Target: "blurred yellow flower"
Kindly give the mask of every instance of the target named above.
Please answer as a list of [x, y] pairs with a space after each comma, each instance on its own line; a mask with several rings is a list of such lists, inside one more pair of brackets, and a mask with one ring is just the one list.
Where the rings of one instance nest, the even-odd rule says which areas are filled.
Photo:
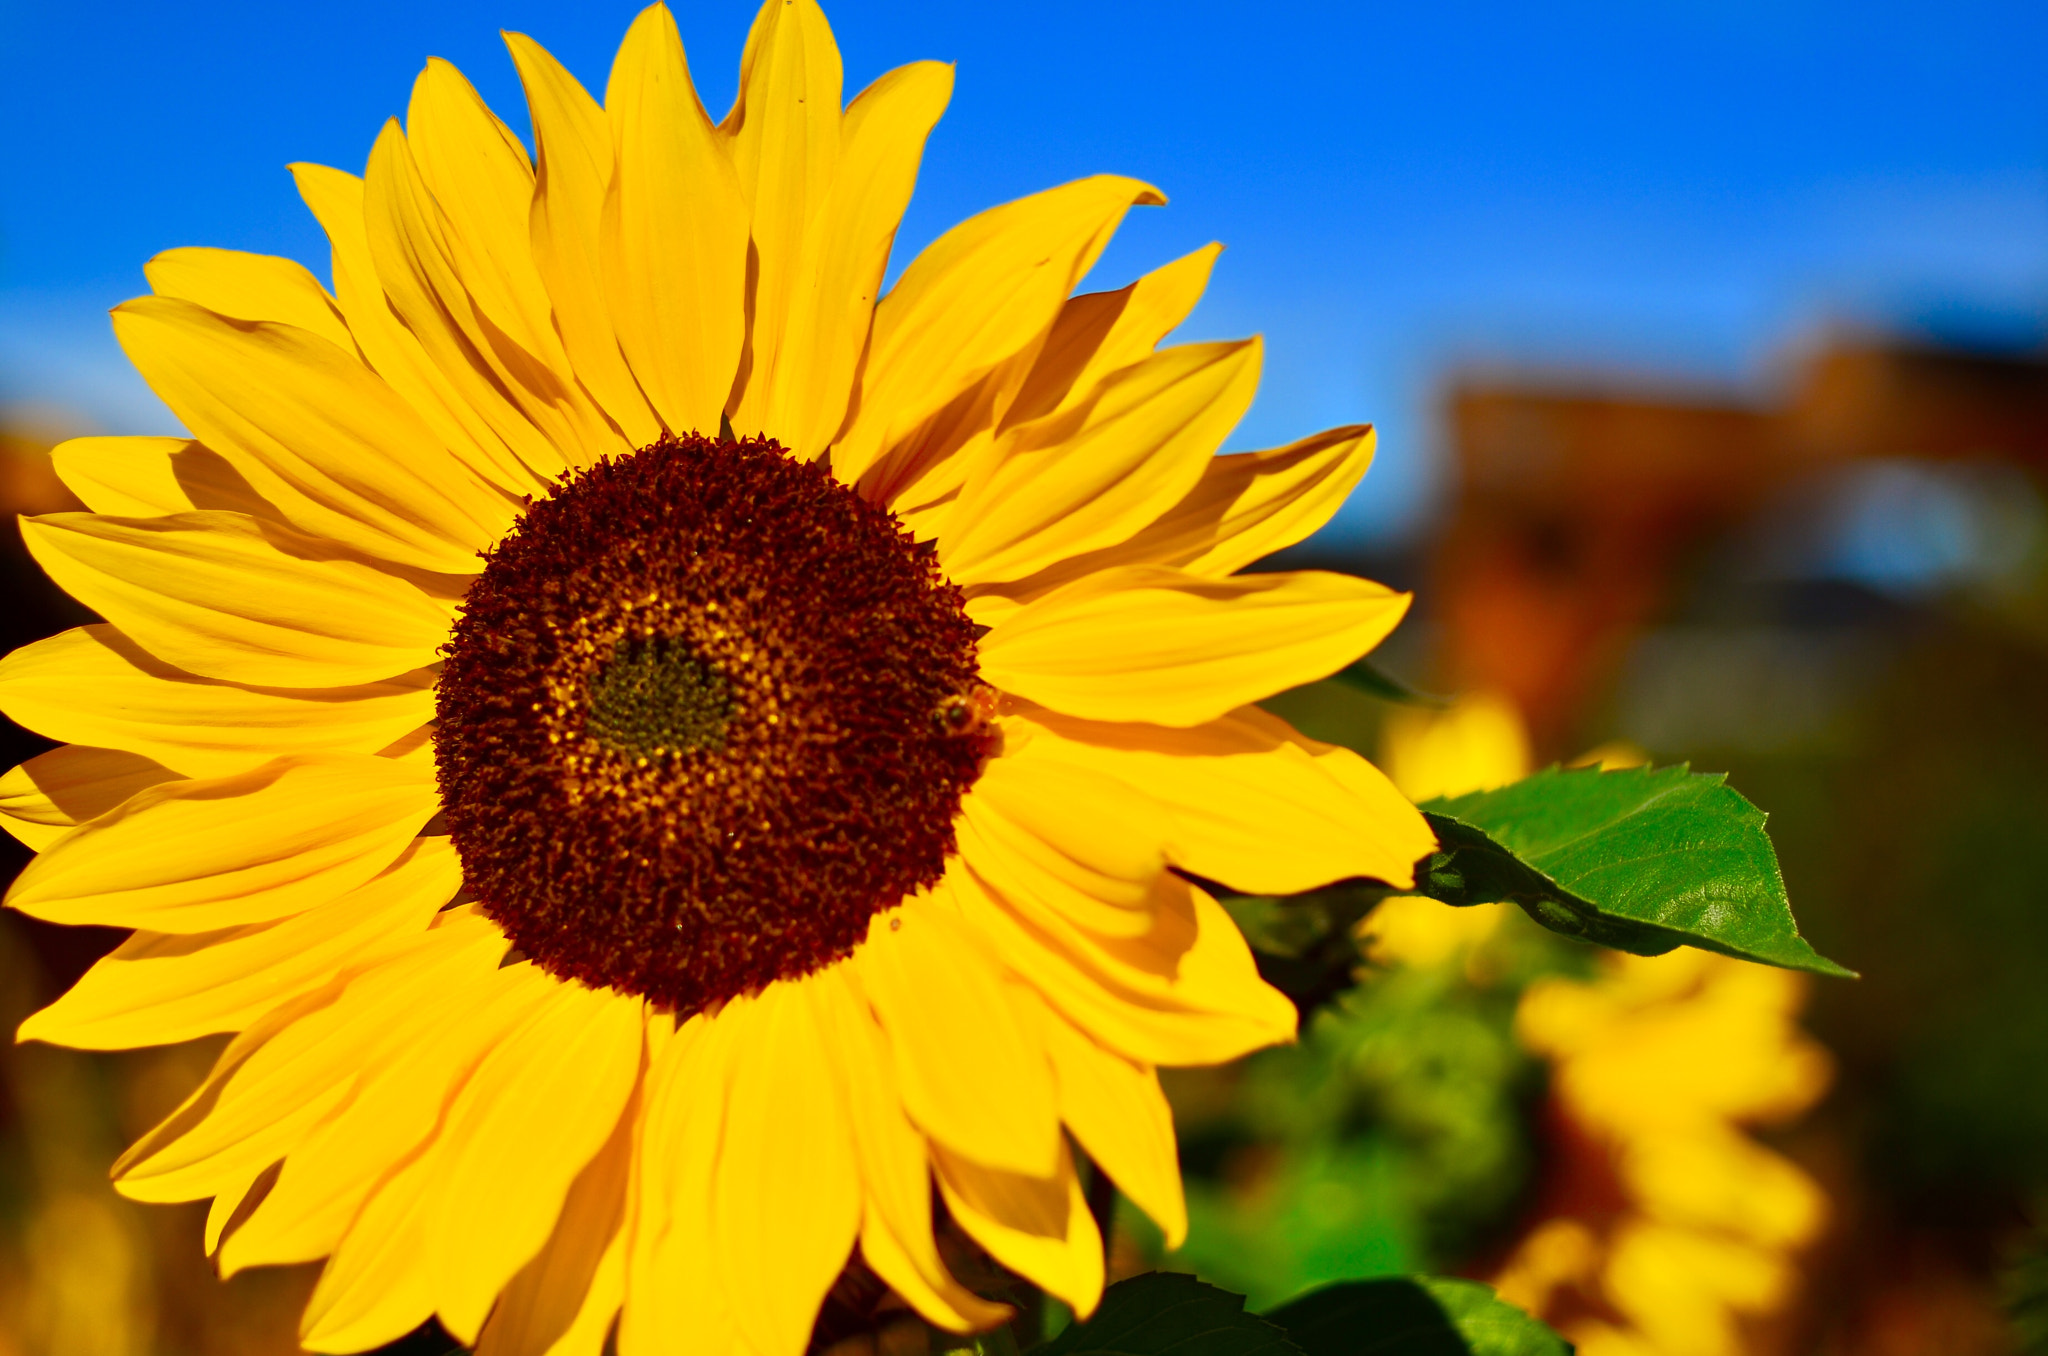
[[[1383, 732], [1379, 763], [1398, 789], [1415, 802], [1490, 789], [1518, 780], [1532, 772], [1529, 736], [1510, 698], [1485, 691], [1467, 694], [1442, 713], [1407, 706], [1392, 712]], [[1419, 895], [1386, 899], [1366, 920], [1369, 959], [1381, 964], [1435, 965], [1486, 939], [1497, 926], [1504, 906], [1487, 904], [1453, 909]]]
[[1605, 975], [1589, 984], [1553, 978], [1526, 991], [1517, 1018], [1521, 1040], [1553, 1063], [1553, 1095], [1566, 1132], [1546, 1219], [1532, 1230], [1495, 1280], [1504, 1296], [1557, 1322], [1585, 1356], [1729, 1356], [1744, 1349], [1741, 1322], [1785, 1307], [1797, 1291], [1796, 1251], [1814, 1240], [1827, 1218], [1826, 1196], [1801, 1169], [1745, 1134], [1743, 1126], [1789, 1120], [1818, 1099], [1830, 1079], [1830, 1059], [1795, 1023], [1805, 992], [1805, 977], [1687, 948], [1659, 957], [1613, 956]]
[[[1784, 1308], [1797, 1290], [1794, 1254], [1816, 1237], [1826, 1218], [1826, 1196], [1802, 1170], [1749, 1137], [1744, 1126], [1789, 1120], [1817, 1100], [1831, 1075], [1827, 1054], [1795, 1025], [1805, 992], [1804, 977], [1689, 948], [1652, 958], [1611, 954], [1595, 981], [1543, 980], [1524, 992], [1516, 1033], [1527, 1048], [1549, 1060], [1560, 1142], [1540, 1215], [1494, 1280], [1504, 1297], [1552, 1321], [1588, 1356], [1729, 1356], [1743, 1349], [1740, 1321]], [[1418, 801], [1490, 788], [1529, 774], [1531, 761], [1527, 731], [1509, 698], [1478, 692], [1440, 713], [1404, 708], [1388, 721], [1380, 761], [1400, 789]], [[1390, 899], [1368, 918], [1372, 959], [1383, 964], [1432, 966], [1472, 956], [1500, 923], [1504, 906], [1449, 908], [1420, 896]], [[1641, 751], [1615, 743], [1576, 760], [1609, 768], [1641, 763]]]
[[1384, 771], [1406, 795], [1417, 802], [1497, 787], [1524, 777], [1532, 770], [1531, 744], [1523, 720], [1509, 697], [1496, 692], [1476, 691], [1464, 695], [1440, 713], [1419, 707], [1401, 707], [1390, 713], [1383, 734], [1380, 761]]

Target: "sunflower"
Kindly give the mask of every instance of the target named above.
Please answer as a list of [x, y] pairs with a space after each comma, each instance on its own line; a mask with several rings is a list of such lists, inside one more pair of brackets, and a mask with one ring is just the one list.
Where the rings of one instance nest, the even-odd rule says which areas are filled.
[[1565, 1147], [1542, 1213], [1514, 1247], [1494, 1283], [1514, 1303], [1553, 1320], [1585, 1356], [1740, 1356], [1757, 1321], [1785, 1320], [1802, 1299], [1801, 1255], [1826, 1227], [1830, 1201], [1821, 1186], [1792, 1160], [1753, 1137], [1749, 1127], [1789, 1123], [1821, 1097], [1831, 1077], [1831, 1058], [1797, 1025], [1807, 986], [1805, 976], [1688, 948], [1655, 957], [1615, 955], [1588, 981], [1550, 976], [1524, 991], [1515, 1017], [1518, 1037], [1551, 1064], [1553, 1108]]
[[988, 211], [943, 234], [876, 299], [927, 135], [951, 95], [950, 67], [922, 62], [885, 75], [843, 108], [837, 48], [812, 0], [768, 0], [748, 37], [735, 109], [713, 125], [694, 93], [673, 19], [656, 5], [627, 32], [601, 107], [535, 42], [507, 35], [532, 111], [535, 159], [449, 64], [430, 62], [358, 177], [309, 164], [293, 170], [332, 247], [332, 293], [292, 261], [202, 248], [167, 252], [113, 322], [127, 354], [194, 437], [78, 439], [56, 452], [60, 474], [91, 511], [27, 519], [23, 531], [49, 575], [106, 619], [15, 652], [0, 668], [0, 703], [15, 720], [66, 743], [0, 785], [7, 822], [40, 851], [6, 899], [36, 918], [135, 931], [20, 1036], [106, 1050], [234, 1033], [202, 1087], [117, 1163], [118, 1189], [139, 1201], [212, 1200], [205, 1237], [222, 1270], [327, 1259], [302, 1327], [314, 1351], [364, 1351], [430, 1319], [489, 1353], [713, 1351], [800, 1353], [834, 1279], [860, 1265], [933, 1324], [964, 1333], [1009, 1312], [961, 1283], [936, 1241], [959, 1239], [1086, 1314], [1103, 1285], [1102, 1243], [1083, 1196], [1081, 1154], [1177, 1241], [1185, 1217], [1158, 1065], [1216, 1062], [1291, 1036], [1295, 1018], [1200, 880], [1277, 893], [1358, 875], [1403, 882], [1432, 839], [1419, 817], [1367, 762], [1303, 738], [1250, 703], [1351, 662], [1397, 623], [1406, 597], [1336, 573], [1234, 573], [1322, 524], [1367, 467], [1371, 430], [1345, 427], [1276, 451], [1214, 455], [1255, 389], [1257, 341], [1160, 346], [1206, 285], [1212, 246], [1114, 291], [1073, 294], [1128, 208], [1164, 199], [1130, 178], [1090, 177]]

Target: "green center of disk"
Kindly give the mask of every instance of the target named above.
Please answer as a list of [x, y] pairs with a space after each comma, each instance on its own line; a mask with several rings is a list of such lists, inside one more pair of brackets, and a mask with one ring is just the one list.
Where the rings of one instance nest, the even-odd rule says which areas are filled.
[[730, 685], [724, 675], [676, 639], [620, 640], [591, 681], [586, 730], [595, 741], [622, 753], [645, 756], [696, 749], [722, 749], [733, 708]]

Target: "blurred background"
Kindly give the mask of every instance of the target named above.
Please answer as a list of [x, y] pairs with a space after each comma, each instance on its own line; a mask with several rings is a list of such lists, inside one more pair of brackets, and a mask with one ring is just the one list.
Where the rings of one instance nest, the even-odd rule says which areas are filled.
[[[2029, 3], [1273, 6], [1159, 2], [968, 5], [834, 3], [850, 93], [903, 60], [956, 60], [958, 92], [932, 143], [894, 266], [954, 221], [995, 202], [1100, 169], [1156, 181], [1174, 206], [1135, 214], [1088, 285], [1110, 287], [1213, 238], [1230, 246], [1184, 337], [1267, 336], [1266, 379], [1232, 449], [1274, 445], [1341, 421], [1380, 426], [1380, 462], [1332, 527], [1276, 564], [1344, 567], [1418, 592], [1383, 666], [1450, 706], [1398, 706], [1331, 682], [1274, 701], [1303, 730], [1375, 756], [1417, 798], [1498, 783], [1550, 762], [1692, 761], [1766, 807], [1806, 935], [1865, 978], [1817, 984], [1689, 952], [1645, 962], [1605, 959], [1497, 912], [1398, 901], [1365, 920], [1363, 981], [1310, 1014], [1301, 1046], [1174, 1082], [1196, 1228], [1168, 1258], [1135, 1219], [1117, 1240], [1120, 1267], [1185, 1266], [1269, 1303], [1321, 1279], [1415, 1269], [1477, 1275], [1565, 1328], [1590, 1356], [2048, 1352], [2048, 896], [2048, 10]], [[325, 277], [325, 246], [283, 169], [301, 158], [356, 169], [427, 54], [453, 59], [517, 130], [526, 120], [497, 28], [529, 31], [598, 91], [632, 3], [205, 3], [0, 7], [0, 498], [9, 514], [70, 508], [46, 449], [76, 433], [178, 431], [121, 359], [105, 320], [159, 249], [198, 243], [294, 256]], [[0, 1356], [286, 1353], [307, 1277], [274, 1271], [216, 1283], [199, 1252], [200, 1212], [127, 1206], [105, 1186], [105, 1165], [206, 1067], [210, 1048], [92, 1057], [30, 1045], [0, 1055]], [[0, 1017], [18, 1022], [117, 939], [0, 917]], [[727, 106], [750, 6], [683, 1], [675, 9], [707, 104]], [[0, 543], [5, 647], [87, 619], [38, 580], [12, 531]], [[10, 726], [2, 767], [45, 747]]]

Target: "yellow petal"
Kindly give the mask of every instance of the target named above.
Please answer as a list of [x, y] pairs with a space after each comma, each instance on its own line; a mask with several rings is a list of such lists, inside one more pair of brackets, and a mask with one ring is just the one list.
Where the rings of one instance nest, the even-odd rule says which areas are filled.
[[1125, 565], [1149, 564], [1173, 566], [1197, 575], [1224, 576], [1302, 540], [1324, 525], [1350, 494], [1371, 463], [1375, 439], [1371, 426], [1349, 426], [1328, 431], [1277, 450], [1223, 455], [1210, 459], [1194, 488], [1162, 517], [1124, 541], [1059, 563], [1028, 578], [969, 591], [968, 614], [984, 625], [998, 625], [1024, 603], [1095, 571]]
[[856, 484], [860, 493], [871, 501], [887, 505], [916, 539], [935, 539], [949, 523], [968, 474], [992, 448], [1002, 405], [1014, 388], [1019, 374], [1030, 367], [1028, 350], [996, 365], [879, 458]]
[[436, 1312], [457, 1341], [472, 1345], [498, 1293], [547, 1241], [576, 1176], [610, 1138], [639, 1075], [644, 1002], [629, 996], [551, 980], [553, 992], [532, 1021], [493, 1050], [454, 1103], [436, 1141], [443, 1163], [437, 1221], [426, 1250], [441, 1263]]
[[821, 455], [841, 428], [851, 398], [857, 364], [866, 345], [893, 238], [911, 194], [926, 139], [950, 99], [954, 72], [949, 64], [926, 61], [905, 66], [880, 77], [847, 107], [841, 126], [838, 171], [820, 216], [808, 290], [800, 290], [779, 351], [775, 433], [801, 458]]
[[761, 8], [743, 65], [742, 87], [729, 124], [729, 149], [742, 194], [749, 204], [754, 272], [746, 386], [732, 414], [736, 429], [777, 434], [791, 423], [792, 409], [808, 402], [793, 384], [810, 380], [809, 371], [785, 360], [785, 348], [813, 319], [819, 258], [832, 225], [826, 210], [837, 174], [841, 150], [842, 73], [839, 54], [826, 19], [814, 0], [773, 0]]
[[946, 911], [914, 899], [876, 918], [852, 963], [889, 1039], [906, 1111], [926, 1134], [978, 1162], [1028, 1173], [1051, 1173], [1057, 1152], [1058, 1126], [1050, 1072], [1043, 1053], [1010, 1004], [998, 967], [984, 957], [971, 933]]
[[1828, 1199], [1815, 1182], [1791, 1162], [1749, 1138], [1738, 1126], [1710, 1123], [1684, 1133], [1624, 1133], [1617, 1165], [1635, 1212], [1664, 1223], [1731, 1234], [1774, 1250], [1795, 1251], [1811, 1242], [1828, 1215]]
[[[301, 163], [290, 166], [302, 197], [330, 239], [335, 292], [359, 348], [377, 373], [396, 391], [460, 461], [499, 489], [513, 495], [544, 493], [549, 478], [529, 468], [473, 402], [474, 388], [441, 371], [414, 334], [394, 314], [383, 289], [371, 251], [362, 179], [328, 167]], [[520, 437], [530, 436], [531, 428], [516, 428]]]
[[510, 525], [517, 506], [467, 471], [397, 395], [355, 357], [309, 331], [272, 323], [227, 321], [188, 302], [151, 296], [124, 303], [113, 312], [116, 338], [153, 389], [207, 445], [227, 458], [286, 520], [302, 530], [395, 562], [443, 572], [472, 572], [481, 567], [476, 556]]
[[138, 753], [192, 776], [218, 776], [250, 768], [287, 752], [374, 753], [434, 719], [433, 674], [423, 669], [380, 683], [333, 689], [260, 689], [195, 677], [157, 660], [110, 625], [80, 627], [18, 649], [0, 660], [0, 707], [13, 721], [50, 738]]
[[956, 868], [933, 894], [934, 902], [950, 901], [1004, 959], [1004, 963], [1079, 1028], [1136, 1061], [1168, 1066], [1221, 1063], [1263, 1046], [1293, 1039], [1297, 1015], [1290, 1001], [1258, 976], [1249, 948], [1227, 913], [1203, 892], [1169, 873], [1150, 933], [1139, 939], [1106, 938], [1084, 931], [1021, 892], [1000, 893], [970, 871]]
[[685, 1024], [650, 1066], [629, 1194], [631, 1218], [623, 1303], [617, 1333], [619, 1356], [665, 1356], [675, 1350], [677, 1333], [690, 1333], [692, 1348], [711, 1352], [740, 1351], [741, 1347], [713, 1247], [710, 1214], [725, 1126], [725, 1108], [740, 1047], [734, 1036], [738, 1025], [726, 1020], [733, 1008], [753, 1001], [742, 996], [715, 1018], [697, 1017]]
[[1270, 714], [1249, 706], [1192, 729], [1085, 721], [1038, 709], [1007, 718], [1016, 728], [1019, 765], [1043, 758], [1092, 768], [1140, 791], [1172, 816], [1169, 854], [1175, 864], [1199, 876], [1254, 893], [1289, 894], [1350, 877], [1368, 877], [1407, 887], [1415, 861], [1435, 848], [1435, 838], [1418, 812], [1382, 773], [1350, 750], [1308, 740]]
[[763, 42], [772, 31], [779, 16], [780, 5], [765, 0], [755, 12], [743, 45], [739, 70], [739, 94], [724, 120], [716, 126], [716, 131], [729, 153], [745, 112], [747, 93], [754, 82]]
[[1025, 354], [1016, 376], [1019, 385], [1070, 291], [1096, 260], [1130, 205], [1164, 203], [1156, 188], [1119, 176], [1094, 176], [991, 209], [949, 230], [916, 258], [877, 308], [854, 419], [834, 450], [835, 473], [852, 484], [901, 439], [1000, 364]]
[[433, 1277], [416, 1244], [433, 1210], [435, 1154], [419, 1155], [399, 1165], [380, 1185], [324, 1267], [301, 1317], [299, 1342], [308, 1352], [360, 1353], [395, 1342], [425, 1322], [434, 1312]]
[[937, 1180], [949, 1210], [960, 1226], [996, 1260], [1071, 1306], [1079, 1318], [1090, 1316], [1099, 1300], [1104, 1280], [1103, 1244], [1083, 1196], [1064, 1139], [1054, 1171], [1043, 1176], [1027, 1176], [986, 1167], [962, 1159], [936, 1144], [932, 1148]]
[[416, 81], [408, 115], [408, 144], [417, 163], [420, 180], [439, 209], [447, 273], [436, 274], [436, 253], [414, 238], [420, 275], [521, 409], [573, 466], [589, 465], [601, 456], [626, 454], [637, 445], [621, 437], [582, 388], [557, 331], [547, 288], [533, 258], [532, 217], [535, 180], [523, 146], [451, 63], [432, 58]]
[[1373, 458], [1376, 434], [1369, 424], [1335, 428], [1276, 450], [1232, 454], [1214, 459], [1193, 491], [1169, 513], [1135, 537], [1123, 554], [1132, 564], [1142, 561], [1182, 567], [1195, 574], [1226, 575], [1308, 537], [1327, 522], [1363, 477]]
[[715, 433], [737, 373], [743, 340], [748, 210], [738, 179], [694, 90], [673, 18], [659, 3], [639, 14], [617, 53], [606, 95], [618, 161], [602, 211], [601, 256], [605, 295], [621, 346], [643, 390], [671, 430]]
[[0, 778], [0, 825], [32, 850], [44, 851], [80, 824], [111, 811], [145, 789], [179, 778], [176, 772], [140, 755], [117, 750], [76, 745], [55, 749], [27, 760]]
[[[520, 319], [524, 309], [515, 291], [541, 292], [538, 276], [526, 268], [528, 287], [515, 290], [437, 198], [396, 122], [389, 122], [374, 144], [364, 178], [364, 207], [370, 256], [392, 311], [416, 337], [442, 377], [534, 475], [551, 480], [567, 468], [625, 448], [566, 372], [551, 330], [536, 333]], [[472, 139], [467, 155], [477, 154], [481, 137]], [[534, 348], [545, 345], [560, 367]]]
[[177, 1110], [128, 1149], [113, 1167], [117, 1189], [132, 1199], [159, 1202], [191, 1200], [234, 1188], [298, 1147], [326, 1115], [348, 1099], [365, 1068], [380, 1060], [388, 1062], [394, 1033], [409, 1033], [422, 1012], [445, 1000], [466, 1011], [471, 990], [489, 982], [508, 946], [502, 932], [470, 907], [445, 910], [428, 932], [397, 941], [367, 964], [315, 991], [279, 1005], [231, 1041], [204, 1082]]
[[905, 1115], [890, 1051], [851, 965], [837, 965], [818, 973], [806, 987], [828, 1055], [828, 1064], [844, 1099], [859, 1168], [862, 1200], [861, 1250], [876, 1274], [930, 1322], [955, 1333], [985, 1330], [1008, 1319], [1009, 1307], [990, 1303], [958, 1283], [941, 1259], [932, 1231], [931, 1178], [926, 1142]]
[[274, 1164], [267, 1168], [252, 1170], [244, 1174], [245, 1179], [220, 1191], [209, 1204], [203, 1238], [205, 1252], [210, 1257], [216, 1253], [223, 1237], [230, 1225], [234, 1224], [243, 1204], [257, 1188], [257, 1184], [270, 1174]]
[[328, 902], [363, 884], [391, 864], [439, 805], [431, 777], [391, 760], [369, 757], [297, 755], [230, 777], [173, 782], [142, 792], [74, 832], [30, 863], [7, 891], [6, 904], [47, 921], [193, 933], [281, 918]]
[[414, 84], [407, 112], [407, 141], [423, 183], [441, 209], [461, 283], [505, 335], [562, 373], [568, 369], [553, 326], [551, 302], [532, 260], [530, 219], [535, 177], [522, 142], [492, 112], [455, 65], [430, 57]]
[[[327, 1289], [338, 1309], [361, 1306], [349, 1273], [368, 1262], [379, 1241], [366, 1219], [378, 1203], [394, 1173], [421, 1158], [433, 1158], [431, 1194], [444, 1192], [454, 1170], [449, 1132], [459, 1109], [473, 1102], [478, 1072], [560, 994], [560, 986], [524, 967], [506, 967], [449, 993], [430, 993], [414, 982], [415, 1004], [359, 1046], [351, 1096], [290, 1150], [271, 1191], [219, 1251], [219, 1267], [224, 1278], [250, 1266], [298, 1263], [345, 1249], [352, 1238], [354, 1257], [339, 1259]], [[431, 1210], [381, 1239], [383, 1246], [401, 1244], [411, 1251], [431, 1293], [439, 1293], [429, 1234]], [[345, 1028], [336, 1038], [347, 1042], [356, 1033]]]
[[155, 295], [189, 301], [217, 315], [243, 321], [274, 321], [311, 332], [353, 354], [356, 346], [334, 301], [306, 267], [287, 258], [206, 247], [181, 247], [158, 254], [143, 269]]
[[1163, 1230], [1168, 1251], [1179, 1249], [1187, 1234], [1187, 1214], [1180, 1176], [1172, 1113], [1153, 1069], [1106, 1049], [1041, 1003], [1037, 1015], [1058, 1084], [1062, 1118], [1095, 1165]]
[[[1736, 1352], [1748, 1343], [1738, 1319], [1751, 1314], [1761, 1317], [1788, 1308], [1801, 1277], [1789, 1255], [1723, 1235], [1636, 1217], [1625, 1217], [1605, 1240], [1601, 1290], [1636, 1341], [1626, 1348], [1615, 1342], [1604, 1349], [1629, 1353], [1649, 1351]], [[1589, 1342], [1582, 1349], [1598, 1354]]]
[[174, 476], [172, 455], [194, 443], [182, 438], [149, 436], [94, 436], [70, 439], [56, 446], [51, 453], [52, 466], [65, 485], [90, 511], [117, 516], [150, 516], [187, 511], [194, 506]]
[[640, 1102], [638, 1087], [617, 1120], [610, 1139], [581, 1171], [571, 1186], [548, 1243], [509, 1283], [478, 1336], [476, 1356], [600, 1356], [621, 1303], [624, 1277], [626, 1198]]
[[861, 1202], [851, 1132], [804, 981], [773, 983], [752, 1003], [733, 1014], [744, 1026], [739, 1035], [721, 1160], [712, 1198], [715, 1254], [737, 1323], [748, 1347], [764, 1356], [802, 1356], [819, 1308], [846, 1261], [857, 1234]]
[[448, 630], [449, 612], [414, 584], [355, 561], [320, 558], [322, 543], [232, 512], [203, 511], [138, 520], [69, 513], [22, 520], [22, 532], [32, 554], [53, 580], [158, 658], [197, 675], [252, 685], [323, 688], [376, 682], [432, 664]]
[[[244, 1193], [351, 1091], [352, 1072], [319, 1063], [308, 1078], [304, 1067], [292, 1072], [301, 1076], [289, 1082], [272, 1077], [258, 1082], [266, 1090], [285, 1090], [288, 1099], [277, 1103], [221, 1102], [231, 1091], [240, 1096], [235, 1078], [287, 1035], [298, 1036], [328, 1029], [319, 1020], [343, 987], [339, 981], [277, 1006], [230, 1042], [203, 1084], [170, 1116], [135, 1143], [115, 1162], [115, 1190], [132, 1199], [162, 1203]], [[308, 1050], [302, 1040], [287, 1043], [298, 1054]]]
[[982, 676], [997, 686], [1064, 713], [1097, 720], [1144, 721], [1173, 726], [1196, 725], [1273, 693], [1327, 676], [1372, 648], [1392, 630], [1407, 608], [1409, 596], [1348, 576], [1311, 570], [1209, 580], [1162, 567], [1139, 566], [1104, 571], [1061, 588], [1024, 608], [982, 640], [979, 654]]
[[1197, 484], [1219, 445], [1247, 409], [1257, 386], [1261, 346], [1255, 341], [1177, 346], [1117, 371], [1073, 408], [1044, 416], [999, 437], [971, 470], [940, 538], [941, 557], [950, 578], [967, 585], [1025, 577], [1061, 560], [1125, 540], [1161, 516]]
[[[929, 1239], [919, 1248], [905, 1240], [910, 1237], [885, 1220], [876, 1207], [869, 1203], [864, 1209], [860, 1243], [861, 1257], [897, 1296], [927, 1322], [946, 1331], [961, 1334], [985, 1332], [1008, 1321], [1016, 1312], [1009, 1306], [990, 1303], [953, 1279]], [[922, 1170], [926, 1163], [920, 1138], [917, 1162]], [[923, 1173], [929, 1214], [929, 1171]]]
[[1006, 420], [1010, 425], [1041, 417], [1087, 396], [1105, 376], [1151, 355], [1159, 342], [1188, 316], [1204, 290], [1221, 245], [1212, 243], [1157, 269], [1119, 290], [1079, 295], [1066, 301]]
[[960, 857], [983, 878], [1001, 880], [1094, 932], [1133, 938], [1151, 929], [1150, 911], [1173, 826], [1159, 805], [1128, 785], [1084, 767], [1048, 759], [996, 758], [964, 801], [957, 825]]
[[523, 34], [503, 35], [521, 75], [534, 129], [538, 166], [529, 223], [533, 261], [546, 289], [563, 346], [576, 375], [636, 448], [658, 439], [661, 427], [626, 363], [605, 304], [600, 262], [600, 240], [604, 199], [615, 161], [611, 130], [602, 108], [551, 54]]
[[71, 439], [53, 449], [53, 466], [66, 485], [93, 512], [117, 516], [156, 516], [202, 509], [230, 510], [282, 522], [277, 513], [221, 455], [193, 441], [169, 437], [114, 436]]
[[16, 1038], [90, 1049], [118, 1049], [171, 1043], [245, 1028], [269, 1008], [326, 984], [351, 962], [385, 939], [422, 932], [462, 886], [461, 866], [446, 838], [415, 838], [389, 867], [357, 889], [287, 920], [201, 934], [136, 933], [88, 971], [67, 993], [23, 1022]]

